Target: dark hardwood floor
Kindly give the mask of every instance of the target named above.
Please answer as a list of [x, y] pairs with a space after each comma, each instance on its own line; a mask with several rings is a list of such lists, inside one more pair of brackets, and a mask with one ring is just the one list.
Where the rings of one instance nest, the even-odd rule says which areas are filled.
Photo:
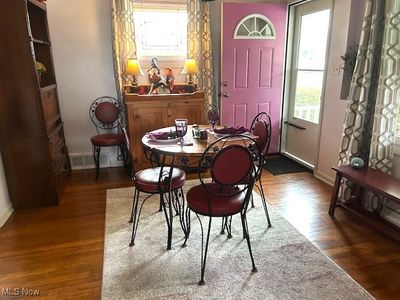
[[[2, 288], [23, 288], [39, 289], [42, 297], [48, 299], [99, 299], [101, 294], [106, 189], [128, 186], [131, 184], [122, 169], [101, 169], [99, 182], [94, 181], [94, 170], [74, 171], [60, 206], [16, 211], [0, 230], [0, 294]], [[378, 299], [400, 299], [400, 244], [376, 231], [365, 226], [361, 220], [341, 208], [337, 209], [333, 219], [328, 216], [329, 201], [332, 188], [316, 179], [309, 172], [274, 176], [265, 171], [262, 178], [268, 201], [292, 224], [324, 253], [349, 274], [362, 286]], [[0, 299], [9, 298], [0, 295]]]

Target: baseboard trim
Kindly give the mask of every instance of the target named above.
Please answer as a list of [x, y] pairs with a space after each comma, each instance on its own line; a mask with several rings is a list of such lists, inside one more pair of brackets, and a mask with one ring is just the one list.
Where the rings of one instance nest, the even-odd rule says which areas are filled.
[[321, 172], [317, 171], [315, 171], [314, 176], [318, 179], [324, 182], [333, 187], [334, 185], [334, 183], [335, 179]]
[[0, 228], [4, 225], [13, 212], [14, 211], [10, 203], [5, 209], [4, 212], [1, 213], [0, 218]]

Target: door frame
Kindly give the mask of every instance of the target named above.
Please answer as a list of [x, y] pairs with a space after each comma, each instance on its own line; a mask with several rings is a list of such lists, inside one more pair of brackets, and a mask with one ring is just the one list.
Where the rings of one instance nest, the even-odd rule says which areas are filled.
[[323, 81], [321, 93], [321, 99], [319, 121], [317, 149], [316, 150], [315, 165], [313, 166], [305, 161], [291, 154], [286, 151], [287, 130], [289, 119], [290, 100], [291, 92], [290, 90], [292, 83], [293, 56], [295, 51], [293, 51], [294, 39], [294, 34], [296, 22], [295, 15], [295, 8], [306, 3], [319, 0], [305, 0], [294, 3], [288, 5], [288, 11], [286, 39], [286, 48], [284, 73], [283, 88], [282, 110], [281, 125], [280, 153], [292, 159], [315, 173], [318, 168], [318, 156], [320, 147], [321, 131], [324, 109], [326, 86], [327, 74], [329, 71], [329, 60], [331, 43], [332, 23], [334, 7], [334, 0], [327, 0], [329, 3], [330, 14], [329, 25], [329, 29], [327, 37], [327, 42], [325, 59]]

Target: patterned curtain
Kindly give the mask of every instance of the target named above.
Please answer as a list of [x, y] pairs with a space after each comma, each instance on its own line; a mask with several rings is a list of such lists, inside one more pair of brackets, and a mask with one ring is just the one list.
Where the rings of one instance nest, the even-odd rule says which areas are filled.
[[198, 79], [198, 85], [199, 89], [205, 92], [206, 104], [215, 105], [217, 106], [217, 97], [215, 97], [213, 88], [214, 84], [212, 48], [211, 41], [210, 16], [209, 13], [209, 4], [201, 2], [198, 0], [187, 0], [188, 20], [188, 53], [187, 57], [196, 59], [198, 65], [199, 73], [197, 77]]
[[[395, 141], [396, 122], [400, 99], [399, 83], [400, 79], [400, 0], [367, 0], [365, 13], [356, 64], [350, 89], [349, 101], [346, 113], [341, 148], [339, 155], [339, 165], [348, 165], [353, 157], [361, 157], [371, 167], [390, 174], [392, 168], [393, 148]], [[382, 199], [371, 193], [365, 193], [364, 205], [367, 209], [378, 211], [382, 208]], [[350, 200], [353, 185], [347, 180], [343, 180], [341, 192], [341, 200], [345, 202]]]
[[134, 27], [133, 14], [133, 4], [132, 0], [112, 0], [112, 37], [113, 51], [114, 75], [116, 83], [118, 99], [122, 102], [122, 95], [124, 84], [129, 84], [128, 79], [123, 75], [128, 58], [136, 58], [136, 48]]

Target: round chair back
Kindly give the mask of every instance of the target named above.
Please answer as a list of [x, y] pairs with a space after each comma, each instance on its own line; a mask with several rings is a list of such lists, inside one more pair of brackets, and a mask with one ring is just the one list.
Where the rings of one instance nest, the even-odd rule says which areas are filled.
[[[250, 187], [251, 190], [255, 180], [259, 174], [261, 158], [261, 154], [257, 145], [256, 147], [256, 140], [245, 135], [241, 134], [236, 134], [218, 139], [207, 147], [202, 156], [199, 163], [199, 178], [203, 186], [211, 194], [223, 196], [232, 196], [241, 193]], [[203, 170], [210, 170], [211, 177], [213, 182], [220, 186], [220, 189], [215, 190], [215, 185], [210, 191], [206, 174], [209, 174]]]
[[268, 151], [271, 139], [271, 119], [268, 113], [264, 112], [260, 112], [254, 119], [250, 127], [250, 132], [257, 137], [256, 139], [257, 145], [260, 149], [260, 151], [264, 153], [268, 153]]
[[252, 169], [252, 159], [249, 152], [247, 148], [242, 145], [229, 145], [218, 152], [213, 161], [210, 170], [212, 179], [217, 183], [222, 185], [231, 186], [239, 184], [246, 180], [249, 176]]
[[103, 96], [96, 99], [91, 105], [89, 111], [89, 115], [91, 120], [96, 127], [97, 130], [101, 129], [106, 130], [117, 128], [121, 123], [122, 119], [121, 112], [121, 108], [120, 104], [115, 98], [107, 96]]
[[119, 111], [115, 105], [113, 103], [109, 102], [101, 102], [95, 109], [95, 115], [98, 121], [105, 124], [112, 124], [118, 119], [119, 115]]
[[252, 132], [253, 135], [257, 136], [257, 138], [255, 138], [257, 145], [262, 152], [265, 149], [269, 139], [269, 133], [268, 129], [267, 124], [264, 120], [260, 120], [255, 124], [253, 129]]

